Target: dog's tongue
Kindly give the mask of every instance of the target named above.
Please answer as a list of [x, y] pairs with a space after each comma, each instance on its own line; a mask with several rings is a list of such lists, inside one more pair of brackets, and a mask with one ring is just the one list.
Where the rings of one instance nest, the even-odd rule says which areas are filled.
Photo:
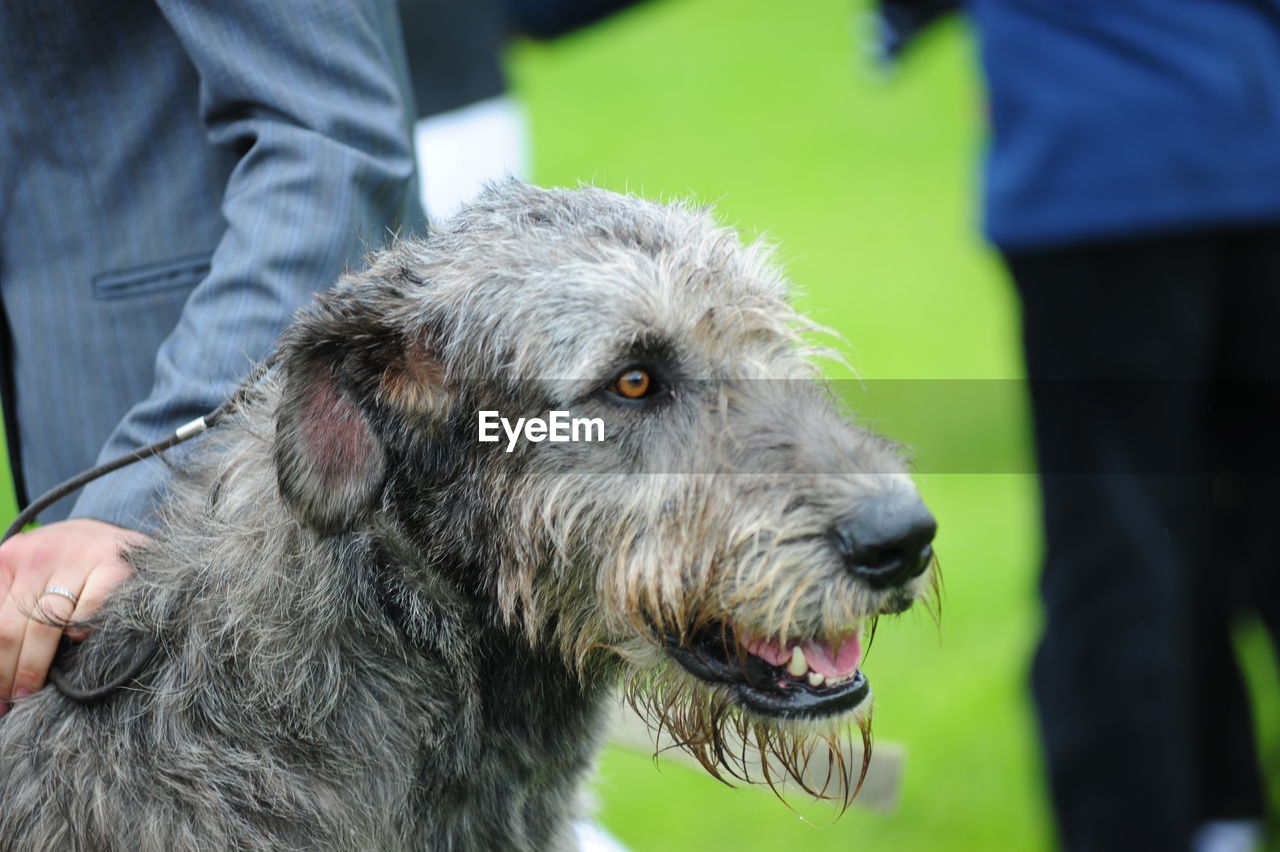
[[749, 652], [776, 666], [785, 666], [790, 662], [793, 648], [799, 645], [802, 649], [810, 669], [827, 677], [843, 678], [851, 674], [857, 669], [861, 657], [860, 636], [855, 634], [846, 639], [836, 648], [832, 644], [813, 641], [805, 642], [791, 642], [786, 646], [763, 639], [752, 640], [746, 647]]
[[833, 677], [840, 678], [850, 675], [857, 669], [861, 654], [860, 639], [856, 634], [844, 640], [838, 648], [834, 648], [829, 644], [813, 642], [800, 643], [811, 670], [818, 672], [829, 678]]

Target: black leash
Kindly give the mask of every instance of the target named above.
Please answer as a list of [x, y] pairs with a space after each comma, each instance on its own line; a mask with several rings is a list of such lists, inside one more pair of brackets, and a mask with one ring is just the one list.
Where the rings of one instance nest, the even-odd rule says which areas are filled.
[[[0, 543], [6, 541], [36, 519], [39, 514], [57, 501], [108, 473], [157, 455], [206, 431], [241, 404], [274, 363], [273, 355], [257, 367], [244, 383], [213, 411], [181, 426], [170, 436], [99, 465], [57, 485], [34, 500], [21, 512], [0, 539]], [[49, 673], [49, 681], [67, 698], [80, 704], [93, 704], [111, 695], [140, 676], [159, 650], [159, 640], [153, 636], [123, 674], [97, 687], [81, 688], [71, 685], [57, 665], [57, 656]]]

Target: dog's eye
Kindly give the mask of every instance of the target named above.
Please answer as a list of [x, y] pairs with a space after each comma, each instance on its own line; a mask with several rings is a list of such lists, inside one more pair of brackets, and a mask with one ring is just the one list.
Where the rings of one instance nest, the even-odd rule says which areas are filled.
[[655, 384], [649, 372], [641, 368], [630, 368], [618, 375], [610, 387], [611, 391], [627, 399], [641, 399], [654, 392]]

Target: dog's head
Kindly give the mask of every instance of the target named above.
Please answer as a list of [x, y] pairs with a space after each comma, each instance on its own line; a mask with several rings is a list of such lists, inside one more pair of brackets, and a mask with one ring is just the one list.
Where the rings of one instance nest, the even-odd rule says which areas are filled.
[[[598, 190], [542, 190], [509, 181], [492, 189], [424, 241], [403, 243], [374, 258], [369, 271], [347, 278], [300, 317], [281, 344], [286, 378], [275, 445], [281, 493], [301, 521], [323, 534], [360, 528], [383, 538], [390, 551], [428, 571], [444, 570], [534, 643], [551, 644], [583, 671], [621, 659], [629, 695], [711, 769], [742, 773], [733, 737], [757, 746], [797, 777], [814, 744], [844, 736], [851, 716], [865, 722], [871, 688], [858, 666], [876, 616], [906, 609], [931, 583], [933, 524], [894, 445], [853, 425], [811, 364], [804, 334], [812, 330], [786, 302], [786, 284], [759, 245], [748, 246], [697, 209], [659, 205]], [[834, 795], [852, 794], [847, 771]]]

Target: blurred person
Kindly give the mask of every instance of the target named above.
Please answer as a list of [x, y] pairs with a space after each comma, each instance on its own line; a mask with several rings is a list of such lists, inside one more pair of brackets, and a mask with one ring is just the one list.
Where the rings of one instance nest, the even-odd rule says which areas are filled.
[[868, 47], [872, 58], [882, 69], [892, 71], [922, 34], [941, 19], [949, 16], [960, 9], [962, 0], [881, 0], [869, 10], [871, 30]]
[[[0, 135], [6, 155], [0, 162], [0, 296], [3, 300], [3, 385], [9, 457], [21, 501], [91, 466], [157, 440], [217, 405], [267, 351], [293, 311], [414, 217], [407, 76], [394, 0], [176, 2], [140, 0], [108, 4], [55, 0], [50, 4], [6, 4], [0, 11]], [[153, 460], [115, 473], [44, 512], [42, 526], [0, 546], [0, 708], [41, 688], [62, 633], [29, 613], [82, 621], [127, 573], [118, 551], [142, 540], [167, 478], [164, 465]]]
[[484, 183], [509, 174], [526, 180], [529, 172], [528, 123], [517, 97], [509, 89], [502, 56], [512, 36], [523, 35], [546, 40], [556, 39], [602, 20], [639, 0], [473, 0], [464, 4], [449, 0], [399, 0], [416, 108], [413, 137], [419, 173], [420, 203], [430, 219], [447, 217], [476, 195]]
[[[1042, 583], [1046, 623], [1033, 668], [1033, 685], [1055, 809], [1064, 846], [1074, 850], [1249, 850], [1258, 846], [1263, 797], [1247, 697], [1229, 633], [1234, 616], [1252, 609], [1276, 637], [1280, 631], [1280, 563], [1267, 533], [1280, 509], [1280, 335], [1280, 3], [1275, 0], [1145, 0], [1121, 4], [1089, 0], [969, 0], [989, 87], [992, 135], [985, 175], [985, 230], [1006, 261], [1022, 302], [1024, 342], [1041, 476], [1047, 551]], [[880, 58], [895, 61], [925, 26], [960, 4], [943, 0], [882, 0]]]
[[1280, 4], [1273, 0], [1093, 1], [970, 0], [989, 88], [992, 136], [985, 176], [986, 233], [1003, 255], [1021, 298], [1024, 342], [1041, 476], [1047, 552], [1041, 586], [1047, 620], [1032, 670], [1053, 803], [1065, 847], [1075, 850], [1250, 849], [1257, 844], [1264, 801], [1247, 697], [1228, 631], [1234, 614], [1253, 605], [1277, 628], [1273, 610], [1279, 564], [1267, 531], [1279, 512], [1276, 422], [1280, 411], [1280, 69]]
[[510, 174], [523, 179], [528, 177], [528, 125], [518, 102], [509, 89], [501, 59], [509, 36], [508, 12], [504, 0], [474, 0], [465, 4], [447, 0], [399, 0], [410, 74], [416, 105], [413, 139], [419, 174], [419, 201], [430, 219], [447, 217], [476, 194], [485, 182]]

